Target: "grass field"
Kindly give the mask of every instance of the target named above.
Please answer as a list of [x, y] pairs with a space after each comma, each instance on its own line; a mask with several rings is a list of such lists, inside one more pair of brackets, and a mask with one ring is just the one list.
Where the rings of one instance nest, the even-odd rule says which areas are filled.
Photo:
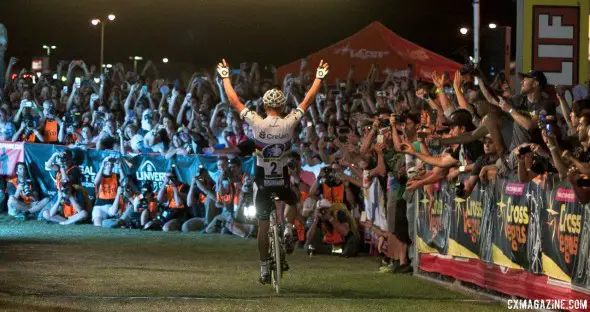
[[289, 259], [291, 271], [285, 273], [282, 295], [275, 295], [271, 286], [261, 286], [257, 280], [259, 269], [255, 240], [245, 240], [229, 236], [100, 229], [87, 225], [66, 227], [35, 222], [22, 222], [0, 217], [0, 311], [280, 311], [490, 311], [505, 310], [505, 305], [451, 290], [439, 285], [415, 277], [376, 273], [377, 264], [373, 258], [365, 257], [346, 259], [329, 256], [307, 257], [302, 250], [297, 250]]

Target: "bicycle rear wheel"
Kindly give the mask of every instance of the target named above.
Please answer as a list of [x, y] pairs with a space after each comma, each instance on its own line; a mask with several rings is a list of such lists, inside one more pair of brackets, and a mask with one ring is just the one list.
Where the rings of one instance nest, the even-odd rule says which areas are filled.
[[280, 292], [280, 286], [282, 275], [282, 265], [280, 241], [279, 232], [279, 228], [275, 224], [272, 229], [273, 233], [273, 242], [270, 244], [274, 247], [272, 251], [274, 260], [274, 269], [272, 273], [272, 282], [277, 294], [281, 293]]

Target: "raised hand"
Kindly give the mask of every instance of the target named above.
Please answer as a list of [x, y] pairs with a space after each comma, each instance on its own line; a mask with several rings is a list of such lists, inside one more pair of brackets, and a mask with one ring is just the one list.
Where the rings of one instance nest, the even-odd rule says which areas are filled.
[[454, 80], [454, 87], [458, 90], [460, 90], [461, 84], [461, 76], [460, 71], [456, 71], [455, 73]]
[[222, 59], [222, 62], [218, 64], [217, 68], [217, 72], [222, 79], [225, 79], [230, 77], [230, 72], [229, 67], [225, 59]]
[[444, 74], [441, 74], [440, 77], [436, 71], [435, 70], [432, 74], [432, 80], [435, 85], [438, 89], [443, 89], [444, 87]]
[[11, 57], [9, 61], [9, 65], [7, 66], [11, 66], [14, 65], [18, 62], [18, 58], [14, 57]]
[[382, 153], [385, 148], [385, 145], [382, 143], [377, 143], [376, 145], [375, 143], [374, 150], [378, 153]]
[[325, 61], [321, 60], [316, 72], [316, 79], [324, 79], [327, 75], [329, 71], [329, 64], [323, 62]]
[[414, 149], [413, 145], [412, 145], [408, 143], [402, 143], [401, 147], [400, 148], [402, 153], [407, 154], [408, 154], [412, 155], [416, 153], [415, 149]]

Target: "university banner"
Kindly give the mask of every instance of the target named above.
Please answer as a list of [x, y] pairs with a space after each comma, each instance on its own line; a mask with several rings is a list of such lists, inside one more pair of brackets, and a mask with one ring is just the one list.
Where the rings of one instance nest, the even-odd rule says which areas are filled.
[[542, 223], [542, 249], [543, 251], [542, 256], [543, 270], [546, 275], [561, 280], [571, 282], [575, 264], [578, 257], [578, 249], [582, 227], [583, 208], [577, 200], [570, 182], [566, 180], [560, 183], [554, 187], [549, 198], [549, 206], [541, 211]]
[[[65, 150], [66, 148], [62, 146], [46, 144], [31, 144], [25, 143], [24, 154], [25, 162], [26, 162], [31, 176], [38, 184], [42, 193], [49, 196], [55, 195], [56, 189], [55, 176], [56, 172], [50, 172], [45, 169], [45, 162], [56, 152]], [[84, 155], [75, 151], [74, 152], [74, 157], [78, 162], [78, 158], [84, 159]]]
[[[167, 173], [175, 164], [175, 171], [181, 182], [190, 184], [193, 177], [199, 172], [199, 166], [203, 165], [210, 175], [215, 180], [217, 176], [217, 157], [200, 155], [192, 156], [176, 156], [170, 160], [159, 154], [152, 153], [148, 154], [123, 155], [121, 165], [122, 172], [115, 172], [121, 175], [128, 176], [137, 189], [146, 181], [151, 182], [155, 191], [163, 185]], [[24, 143], [24, 159], [28, 165], [31, 176], [38, 182], [42, 193], [52, 196], [56, 194], [55, 181], [55, 172], [45, 171], [45, 162], [56, 152], [61, 152], [67, 150], [64, 146], [45, 144], [34, 144]], [[88, 192], [90, 199], [94, 200], [95, 190], [94, 180], [103, 160], [109, 156], [120, 158], [120, 153], [112, 151], [106, 151], [73, 149], [74, 161], [79, 167], [82, 173], [81, 184]], [[240, 158], [242, 169], [246, 172], [254, 172], [254, 157]], [[14, 170], [14, 165], [9, 165], [10, 170]], [[19, 155], [15, 153], [15, 159]]]
[[452, 208], [451, 219], [451, 228], [449, 236], [449, 247], [448, 254], [460, 257], [489, 260], [491, 241], [491, 224], [490, 205], [493, 192], [487, 189], [481, 189], [478, 184], [474, 189], [469, 197], [465, 198], [456, 197]]
[[434, 194], [430, 194], [426, 191], [422, 190], [416, 192], [418, 199], [418, 215], [417, 222], [418, 248], [419, 252], [438, 252], [442, 254], [446, 254], [448, 246], [450, 225], [451, 221], [451, 210], [453, 205], [454, 195], [449, 184], [444, 180], [433, 185]]
[[497, 181], [498, 203], [495, 217], [492, 253], [492, 260], [496, 264], [515, 269], [525, 269], [535, 273], [541, 273], [541, 235], [540, 210], [546, 209], [546, 196], [543, 189], [536, 183], [532, 182], [524, 184], [515, 179]]
[[0, 175], [9, 176], [14, 174], [14, 168], [17, 162], [24, 161], [24, 143], [20, 142], [12, 143], [14, 142], [0, 142]]

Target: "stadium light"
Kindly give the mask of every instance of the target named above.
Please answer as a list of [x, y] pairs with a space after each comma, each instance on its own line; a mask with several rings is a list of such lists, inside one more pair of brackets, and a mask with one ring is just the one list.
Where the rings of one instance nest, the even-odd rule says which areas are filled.
[[466, 35], [469, 31], [469, 29], [465, 27], [461, 27], [463, 28], [460, 28], [460, 32], [462, 35]]
[[56, 48], [56, 46], [54, 45], [45, 45], [41, 46], [46, 50], [47, 56], [50, 56], [51, 52], [51, 50], [55, 50]]
[[[100, 59], [100, 63], [101, 73], [104, 64], [103, 59], [104, 61], [104, 38], [105, 22], [99, 19], [92, 19], [91, 22], [92, 25], [97, 26], [100, 22], [101, 26], [101, 46]], [[107, 17], [108, 21], [112, 21], [116, 18], [114, 14], [109, 14]]]
[[490, 23], [489, 26], [490, 29], [494, 29], [498, 27], [497, 26], [495, 23]]
[[162, 61], [164, 63], [168, 63], [169, 62], [168, 58], [163, 58]]

